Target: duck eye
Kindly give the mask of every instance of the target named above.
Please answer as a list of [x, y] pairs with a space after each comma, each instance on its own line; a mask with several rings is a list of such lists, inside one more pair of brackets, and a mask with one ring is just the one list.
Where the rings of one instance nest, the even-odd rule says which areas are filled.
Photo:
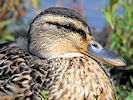
[[66, 24], [67, 27], [71, 26], [69, 25], [71, 24]]
[[68, 23], [64, 26], [68, 29], [72, 27], [69, 23]]

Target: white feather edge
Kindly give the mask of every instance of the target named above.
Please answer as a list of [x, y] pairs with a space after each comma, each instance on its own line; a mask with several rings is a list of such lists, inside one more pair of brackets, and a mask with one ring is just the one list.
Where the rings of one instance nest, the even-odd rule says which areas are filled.
[[47, 59], [49, 60], [55, 58], [59, 58], [57, 57], [62, 58], [67, 58], [76, 57], [80, 57], [84, 56], [84, 54], [78, 53], [68, 53], [61, 55], [57, 56], [53, 56]]

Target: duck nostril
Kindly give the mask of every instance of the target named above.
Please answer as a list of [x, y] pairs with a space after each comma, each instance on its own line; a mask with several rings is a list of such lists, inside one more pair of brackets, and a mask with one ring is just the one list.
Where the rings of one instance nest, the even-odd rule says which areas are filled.
[[96, 44], [92, 44], [93, 47], [98, 48], [98, 45]]

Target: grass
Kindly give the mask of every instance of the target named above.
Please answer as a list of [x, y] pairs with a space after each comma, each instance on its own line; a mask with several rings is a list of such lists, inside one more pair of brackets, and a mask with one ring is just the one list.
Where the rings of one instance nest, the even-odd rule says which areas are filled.
[[47, 98], [46, 94], [44, 90], [42, 90], [43, 94], [42, 100], [47, 100]]

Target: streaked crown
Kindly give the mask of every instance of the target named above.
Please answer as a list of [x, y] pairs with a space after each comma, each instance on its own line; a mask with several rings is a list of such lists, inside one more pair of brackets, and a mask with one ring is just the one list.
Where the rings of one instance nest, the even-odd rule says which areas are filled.
[[[83, 47], [85, 43], [84, 43], [87, 39], [87, 34], [90, 34], [90, 31], [88, 25], [82, 16], [77, 12], [73, 10], [67, 8], [59, 7], [51, 7], [53, 8], [49, 8], [39, 14], [34, 20], [31, 25], [29, 32], [29, 48], [31, 53], [35, 54], [40, 57], [45, 58], [47, 58], [53, 56], [58, 56], [66, 53], [77, 52], [77, 48], [81, 48]], [[42, 52], [37, 52], [40, 51]]]

